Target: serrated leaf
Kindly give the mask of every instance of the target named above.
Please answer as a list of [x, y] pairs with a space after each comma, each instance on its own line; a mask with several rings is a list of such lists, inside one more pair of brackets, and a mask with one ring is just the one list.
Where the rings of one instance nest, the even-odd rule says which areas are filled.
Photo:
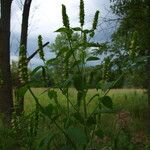
[[108, 96], [104, 96], [100, 98], [101, 101], [104, 106], [110, 109], [114, 108], [113, 107], [113, 104], [112, 99]]
[[85, 61], [96, 61], [100, 59], [97, 57], [92, 56], [86, 59], [88, 60]]
[[79, 145], [86, 145], [88, 141], [87, 138], [87, 137], [83, 130], [79, 128], [74, 128], [72, 127], [68, 129], [67, 132], [68, 135], [74, 142], [75, 143]]

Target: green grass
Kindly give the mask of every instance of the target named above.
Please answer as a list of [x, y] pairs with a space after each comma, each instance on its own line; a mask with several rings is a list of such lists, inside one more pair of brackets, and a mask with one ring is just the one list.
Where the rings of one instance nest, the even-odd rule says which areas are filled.
[[[147, 98], [146, 91], [142, 89], [112, 89], [108, 94], [113, 100], [114, 108], [119, 109], [124, 109], [130, 111], [134, 121], [133, 122], [137, 128], [140, 127], [145, 128], [147, 104]], [[33, 91], [35, 94], [40, 100], [41, 105], [45, 106], [50, 103], [54, 103], [52, 99], [51, 101], [48, 97], [47, 92], [43, 92], [47, 89], [41, 88], [34, 88]], [[35, 102], [33, 98], [29, 92], [28, 92], [25, 97], [25, 112], [31, 112], [35, 107]], [[111, 126], [111, 125], [113, 122], [114, 115], [106, 114], [105, 113], [103, 120], [103, 125]], [[59, 103], [65, 107], [67, 103], [65, 98], [62, 94], [58, 89], [53, 89], [57, 91], [58, 95], [58, 99]], [[70, 95], [69, 96], [70, 100], [75, 104], [76, 100], [76, 93], [75, 89], [71, 88], [69, 91]], [[90, 89], [87, 96], [87, 101], [95, 94], [96, 94], [97, 91], [93, 89]], [[96, 99], [94, 99], [90, 105], [88, 111], [90, 112], [94, 107], [98, 100]], [[99, 91], [100, 95], [104, 95], [102, 91]]]
[[[136, 107], [140, 106], [141, 107], [145, 107], [147, 104], [147, 100], [146, 91], [141, 89], [113, 89], [107, 94], [113, 99], [114, 105], [116, 105], [119, 107], [123, 107], [126, 109], [132, 110], [133, 109]], [[38, 98], [40, 99], [40, 103], [43, 105], [47, 105], [50, 101], [53, 102], [48, 98], [48, 94], [47, 93], [45, 88], [34, 88], [33, 91]], [[32, 96], [28, 91], [27, 94], [25, 96], [25, 111], [27, 111], [27, 112], [33, 109], [35, 104], [34, 100]], [[53, 89], [57, 91], [58, 95], [58, 99], [61, 104], [65, 106], [66, 105], [66, 101], [64, 96], [62, 94], [58, 89]], [[69, 95], [70, 99], [74, 102], [76, 101], [76, 93], [75, 89], [71, 88], [69, 91], [70, 94]], [[88, 101], [93, 95], [97, 93], [97, 91], [93, 89], [92, 89], [88, 91], [87, 100]], [[103, 95], [102, 91], [99, 91], [100, 95]], [[94, 101], [96, 101], [95, 99]]]
[[[5, 149], [11, 149], [12, 145], [14, 145], [18, 147], [18, 142], [20, 145], [20, 147], [24, 147], [29, 146], [32, 142], [34, 148], [38, 147], [42, 139], [46, 137], [49, 133], [55, 134], [56, 135], [55, 139], [51, 144], [51, 149], [60, 149], [56, 147], [61, 145], [59, 144], [65, 143], [65, 139], [66, 139], [62, 133], [58, 129], [55, 124], [53, 124], [47, 117], [43, 117], [40, 113], [40, 118], [38, 123], [38, 133], [36, 137], [26, 134], [32, 129], [32, 125], [35, 123], [32, 116], [30, 115], [29, 119], [27, 114], [35, 110], [35, 102], [32, 96], [28, 91], [25, 96], [25, 115], [24, 115], [19, 119], [21, 119], [17, 124], [16, 128], [11, 130], [11, 133], [8, 129], [8, 132], [4, 131], [3, 132], [3, 128], [0, 128], [0, 133], [4, 133], [0, 137], [0, 144], [3, 144], [4, 147], [9, 146], [10, 148]], [[148, 138], [149, 136], [147, 130], [146, 118], [147, 102], [147, 98], [146, 91], [141, 89], [112, 89], [108, 94], [112, 99], [113, 101], [114, 109], [117, 110], [123, 109], [129, 111], [131, 114], [132, 120], [133, 120], [129, 127], [129, 131], [133, 134], [139, 131], [144, 131], [144, 134], [145, 132]], [[100, 127], [104, 133], [104, 135], [109, 137], [111, 138], [111, 142], [113, 142], [115, 136], [117, 132], [120, 128], [117, 126], [116, 121], [116, 113], [103, 113], [101, 116], [101, 120], [95, 125]], [[35, 94], [40, 100], [40, 104], [44, 106], [48, 105], [50, 103], [54, 103], [52, 99], [51, 101], [48, 96], [45, 88], [34, 88], [32, 89]], [[52, 89], [56, 91], [57, 91], [59, 104], [60, 103], [65, 108], [67, 104], [65, 97], [62, 94], [58, 89]], [[76, 104], [76, 93], [75, 89], [71, 88], [69, 90], [69, 98], [72, 102], [72, 103]], [[88, 112], [89, 114], [94, 107], [95, 109], [96, 103], [99, 101], [96, 97], [90, 104], [88, 108]], [[95, 94], [97, 93], [97, 91], [93, 89], [90, 89], [86, 98], [87, 102], [88, 102], [91, 97]], [[61, 114], [61, 118], [58, 119], [57, 122], [61, 126], [63, 127], [63, 119], [67, 117], [63, 114]], [[99, 91], [100, 96], [101, 94], [102, 97], [104, 93], [101, 91]], [[108, 144], [107, 146], [112, 143], [106, 143]], [[76, 125], [78, 126], [78, 122]], [[29, 126], [29, 128], [26, 127]], [[13, 131], [18, 131], [16, 132]], [[7, 137], [12, 137], [10, 138]], [[21, 140], [23, 139], [24, 141]]]

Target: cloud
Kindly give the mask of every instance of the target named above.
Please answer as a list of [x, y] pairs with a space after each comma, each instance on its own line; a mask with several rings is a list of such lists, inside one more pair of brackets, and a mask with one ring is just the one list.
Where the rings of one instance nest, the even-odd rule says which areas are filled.
[[[71, 25], [78, 25], [79, 19], [79, 5], [80, 1], [78, 0], [71, 1], [69, 0], [42, 0], [44, 1], [38, 0], [33, 0], [31, 7], [30, 19], [29, 24], [30, 24], [29, 29], [30, 35], [35, 36], [40, 35], [38, 34], [43, 34], [43, 35], [48, 37], [49, 36], [55, 37], [57, 35], [54, 32], [56, 29], [62, 26], [61, 6], [61, 4], [62, 4], [66, 5], [67, 9], [67, 12], [70, 19]], [[85, 0], [85, 4], [86, 20], [87, 22], [85, 23], [89, 23], [93, 17], [96, 10], [100, 10], [101, 14], [101, 16], [104, 16], [107, 12], [105, 9], [105, 7], [109, 8], [109, 0]], [[12, 7], [12, 28], [13, 32], [20, 32], [21, 21], [21, 17], [22, 13], [20, 9], [19, 8], [17, 1], [14, 1]]]
[[[71, 26], [78, 26], [79, 24], [79, 6], [80, 0], [33, 0], [31, 7], [29, 23], [28, 47], [28, 53], [31, 54], [37, 47], [37, 38], [40, 33], [43, 37], [44, 41], [46, 42], [48, 41], [52, 43], [57, 35], [54, 31], [58, 29], [58, 28], [62, 26], [61, 6], [62, 4], [66, 5], [67, 11], [67, 13], [70, 19]], [[17, 1], [13, 1], [12, 8], [11, 29], [11, 44], [12, 46], [11, 51], [12, 59], [17, 59], [17, 55], [19, 44], [21, 25], [21, 20], [22, 12], [20, 8], [21, 5], [17, 3], [21, 0], [15, 0]], [[109, 6], [109, 0], [84, 0], [85, 4], [85, 9], [86, 17], [85, 19], [86, 27], [90, 27], [91, 26], [91, 22], [95, 13], [96, 10], [100, 10], [101, 18], [105, 16], [108, 12]], [[32, 60], [32, 63], [37, 64], [41, 62], [36, 58], [36, 59]], [[101, 39], [99, 32], [96, 36], [97, 39]], [[53, 53], [49, 54], [50, 57], [53, 57]], [[102, 34], [103, 39], [104, 38], [104, 34]], [[99, 20], [102, 21], [101, 19]]]
[[[29, 67], [33, 68], [34, 67], [40, 65], [44, 64], [43, 63], [41, 59], [39, 58], [34, 57], [29, 64]], [[19, 57], [15, 55], [11, 55], [10, 59], [12, 64], [12, 61], [18, 62], [19, 58]]]

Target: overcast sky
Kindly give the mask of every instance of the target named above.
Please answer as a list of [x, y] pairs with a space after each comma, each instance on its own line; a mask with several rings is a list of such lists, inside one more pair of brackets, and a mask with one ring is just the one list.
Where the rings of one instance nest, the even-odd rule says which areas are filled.
[[[57, 35], [54, 31], [58, 29], [58, 28], [62, 26], [61, 6], [62, 4], [66, 5], [67, 11], [68, 17], [69, 15], [71, 25], [74, 26], [78, 26], [79, 24], [79, 6], [80, 0], [33, 0], [31, 10], [29, 24], [29, 41], [28, 43], [29, 53], [33, 51], [34, 48], [35, 50], [37, 46], [36, 41], [39, 34], [41, 34], [42, 35], [44, 40], [52, 43], [56, 36]], [[11, 30], [11, 40], [12, 50], [11, 57], [15, 59], [17, 59], [17, 49], [18, 45], [17, 44], [19, 40], [20, 29], [21, 23], [21, 16], [22, 14], [20, 2], [18, 2], [22, 0], [15, 0], [17, 1], [13, 1], [12, 8]], [[106, 16], [111, 15], [109, 11], [110, 10], [109, 6], [110, 6], [109, 0], [84, 0], [85, 4], [85, 10], [86, 16], [85, 20], [86, 24], [86, 28], [91, 26], [91, 22], [95, 13], [96, 9], [100, 11], [100, 17], [102, 18]], [[40, 60], [38, 58], [34, 58], [37, 60], [32, 60], [36, 62]]]

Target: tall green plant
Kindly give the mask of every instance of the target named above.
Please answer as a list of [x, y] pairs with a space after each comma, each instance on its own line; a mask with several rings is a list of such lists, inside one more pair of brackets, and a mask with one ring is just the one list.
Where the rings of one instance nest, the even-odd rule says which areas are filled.
[[[87, 75], [85, 67], [87, 63], [91, 61], [95, 61], [99, 60], [99, 57], [95, 57], [88, 49], [97, 48], [101, 49], [102, 44], [97, 43], [89, 41], [94, 35], [96, 31], [98, 22], [99, 15], [99, 11], [96, 11], [93, 21], [91, 29], [85, 29], [84, 26], [85, 22], [84, 17], [85, 16], [84, 9], [84, 4], [82, 0], [80, 2], [80, 10], [79, 17], [80, 27], [71, 27], [69, 21], [65, 5], [62, 5], [62, 11], [63, 27], [62, 27], [55, 31], [62, 34], [65, 34], [67, 38], [65, 46], [61, 47], [58, 52], [56, 58], [51, 59], [47, 61], [44, 60], [45, 66], [40, 66], [34, 69], [31, 74], [33, 74], [42, 67], [43, 71], [44, 78], [48, 67], [46, 66], [56, 63], [62, 57], [64, 57], [63, 61], [64, 75], [63, 80], [56, 85], [62, 93], [65, 98], [67, 107], [61, 104], [61, 99], [58, 99], [58, 93], [53, 89], [49, 89], [45, 91], [48, 95], [50, 102], [46, 107], [41, 105], [38, 97], [34, 93], [29, 84], [27, 87], [29, 91], [33, 97], [36, 103], [36, 107], [42, 115], [50, 120], [50, 126], [55, 126], [59, 132], [51, 131], [50, 129], [48, 136], [43, 139], [40, 144], [38, 148], [46, 147], [46, 149], [49, 149], [51, 143], [55, 144], [55, 139], [59, 136], [62, 140], [59, 145], [55, 145], [55, 149], [76, 149], [74, 150], [83, 149], [92, 149], [94, 142], [94, 136], [102, 136], [101, 119], [101, 114], [104, 112], [114, 112], [112, 99], [107, 95], [111, 87], [115, 85], [118, 80], [112, 83], [108, 84], [99, 84], [100, 78], [96, 80], [96, 84], [95, 88], [97, 92], [89, 98], [87, 97], [88, 91], [93, 83], [92, 78], [98, 75], [96, 73], [99, 69], [91, 69]], [[72, 85], [76, 92], [76, 97], [75, 102], [70, 95], [70, 89]], [[73, 35], [77, 32], [80, 36], [77, 44], [73, 44], [74, 40]], [[96, 101], [96, 105], [91, 111], [90, 107], [91, 103], [95, 103]], [[39, 37], [39, 48], [41, 44], [41, 37]], [[103, 90], [103, 95], [101, 95], [99, 89]], [[43, 59], [43, 51], [41, 55]], [[86, 55], [88, 51], [89, 55]], [[77, 57], [79, 53], [80, 57]]]

